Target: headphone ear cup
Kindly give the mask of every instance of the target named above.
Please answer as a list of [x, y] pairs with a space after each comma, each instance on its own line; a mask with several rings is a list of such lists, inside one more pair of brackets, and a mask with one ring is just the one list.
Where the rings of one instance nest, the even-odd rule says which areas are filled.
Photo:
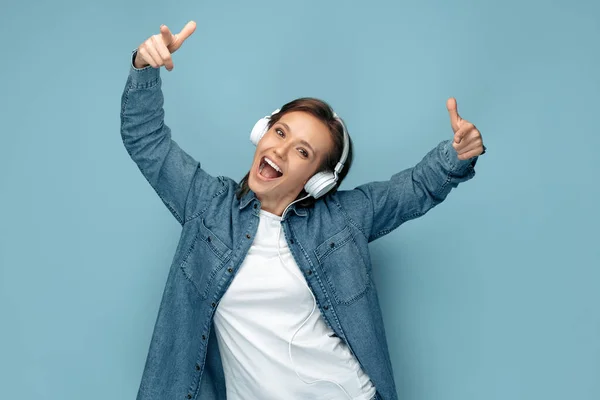
[[[268, 130], [268, 125], [270, 120], [270, 116], [266, 116], [257, 121], [252, 130], [250, 136], [250, 141], [256, 146], [260, 140]], [[276, 109], [276, 110], [272, 112], [271, 116], [279, 113], [280, 109]]]
[[335, 187], [336, 181], [334, 174], [330, 172], [322, 172], [317, 173], [311, 177], [304, 187], [305, 191], [316, 199], [324, 195], [328, 192]]
[[266, 132], [268, 127], [269, 119], [270, 118], [264, 117], [257, 121], [252, 130], [250, 136], [250, 141], [256, 146], [262, 137]]

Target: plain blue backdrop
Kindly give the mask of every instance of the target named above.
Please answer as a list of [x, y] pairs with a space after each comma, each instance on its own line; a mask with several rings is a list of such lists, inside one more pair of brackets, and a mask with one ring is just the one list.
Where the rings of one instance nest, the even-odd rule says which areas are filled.
[[480, 128], [489, 152], [478, 161], [476, 178], [460, 186], [438, 207], [372, 244], [372, 255], [400, 399], [423, 400], [556, 400], [561, 399], [596, 400], [600, 398], [600, 243], [599, 224], [600, 80], [599, 76], [600, 4], [596, 1], [362, 1], [176, 1], [138, 0], [1, 2], [0, 169], [0, 399], [134, 399], [137, 392], [160, 299], [181, 229], [125, 152], [119, 133], [120, 97], [127, 77], [131, 51], [165, 24], [178, 32], [189, 19], [198, 22], [197, 31], [174, 56], [175, 70], [163, 70], [166, 118], [178, 143], [201, 162], [209, 173], [240, 179], [249, 167], [254, 150], [247, 135], [257, 119], [295, 97], [314, 96], [327, 100], [346, 121], [355, 145], [355, 164], [342, 188], [384, 178], [419, 161], [431, 147], [453, 136], [444, 102], [456, 96], [460, 115]]

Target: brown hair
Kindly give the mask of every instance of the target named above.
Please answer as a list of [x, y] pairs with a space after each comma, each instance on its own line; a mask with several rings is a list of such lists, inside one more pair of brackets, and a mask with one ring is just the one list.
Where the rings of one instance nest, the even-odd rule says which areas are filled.
[[[320, 120], [328, 127], [333, 139], [333, 150], [325, 157], [317, 170], [318, 172], [327, 171], [333, 172], [335, 167], [340, 160], [343, 152], [344, 142], [343, 125], [334, 115], [332, 108], [324, 101], [314, 98], [305, 97], [294, 100], [284, 105], [279, 112], [271, 116], [268, 126], [268, 130], [282, 117], [287, 113], [295, 111], [300, 111], [308, 113]], [[348, 136], [349, 144], [348, 154], [344, 166], [338, 175], [338, 180], [334, 188], [328, 192], [325, 196], [335, 193], [342, 182], [348, 173], [352, 163], [353, 157], [353, 149], [352, 142]], [[241, 180], [236, 195], [239, 200], [250, 190], [248, 183], [249, 171]], [[312, 206], [317, 200], [312, 196], [298, 203], [299, 206], [304, 207]], [[308, 192], [302, 189], [296, 200], [306, 196]]]

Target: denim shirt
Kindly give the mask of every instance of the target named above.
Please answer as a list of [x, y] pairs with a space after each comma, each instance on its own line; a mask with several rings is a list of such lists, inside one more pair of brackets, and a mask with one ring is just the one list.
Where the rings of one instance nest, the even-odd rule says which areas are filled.
[[[153, 332], [138, 394], [137, 400], [194, 399], [226, 399], [225, 381], [218, 347], [213, 328], [213, 318], [216, 308], [246, 256], [258, 227], [261, 203], [251, 190], [241, 199], [236, 198], [237, 182], [227, 177], [208, 175], [200, 163], [179, 147], [172, 138], [170, 128], [165, 125], [160, 70], [150, 67], [137, 69], [131, 64], [127, 81], [122, 95], [121, 134], [127, 152], [168, 209], [182, 226], [181, 236], [169, 271]], [[449, 139], [436, 146], [415, 166], [394, 174], [389, 180], [367, 183], [350, 190], [341, 190], [321, 198], [310, 208], [290, 206], [282, 219], [285, 238], [292, 254], [316, 298], [318, 309], [331, 329], [346, 343], [376, 388], [378, 399], [393, 400], [397, 396], [382, 315], [374, 282], [368, 243], [392, 231], [405, 222], [423, 215], [446, 198], [453, 187], [474, 177], [476, 158], [460, 161]]]

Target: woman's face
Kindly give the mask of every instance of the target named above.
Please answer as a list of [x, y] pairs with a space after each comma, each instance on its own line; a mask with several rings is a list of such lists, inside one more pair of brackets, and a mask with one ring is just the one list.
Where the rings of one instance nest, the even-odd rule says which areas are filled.
[[294, 200], [302, 190], [305, 184], [317, 171], [323, 160], [333, 150], [333, 142], [328, 127], [317, 118], [308, 113], [295, 111], [284, 115], [269, 129], [258, 143], [248, 180], [249, 187], [255, 193], [262, 204], [262, 209], [280, 216], [286, 207]]

